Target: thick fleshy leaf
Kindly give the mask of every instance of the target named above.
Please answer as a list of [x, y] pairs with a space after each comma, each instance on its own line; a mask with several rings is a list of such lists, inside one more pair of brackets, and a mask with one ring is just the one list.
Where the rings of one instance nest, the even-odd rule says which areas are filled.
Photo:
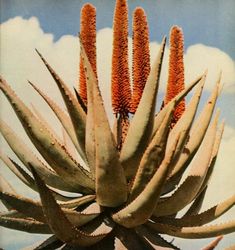
[[193, 158], [193, 157], [197, 151], [202, 141], [210, 122], [214, 109], [218, 96], [220, 85], [220, 78], [219, 78], [216, 85], [203, 109], [198, 117], [194, 123], [189, 135], [189, 140], [185, 147], [184, 151], [183, 151], [174, 167], [174, 168], [165, 186], [165, 188], [164, 193], [168, 192], [174, 189], [175, 185], [177, 185], [180, 180], [183, 173]]
[[59, 203], [61, 207], [66, 208], [72, 209], [77, 208], [80, 206], [81, 206], [89, 202], [94, 200], [95, 199], [95, 195], [86, 195], [78, 198], [70, 199], [69, 201], [61, 202], [57, 202]]
[[121, 151], [120, 158], [122, 164], [126, 172], [126, 176], [130, 179], [136, 173], [138, 165], [145, 150], [149, 142], [152, 133], [154, 118], [156, 99], [156, 94], [157, 96], [160, 74], [161, 68], [164, 52], [166, 42], [166, 38], [164, 38], [161, 45], [158, 55], [152, 67], [141, 98], [139, 105], [133, 118], [130, 124], [126, 138]]
[[202, 143], [202, 144], [194, 158], [190, 170], [186, 179], [177, 189], [173, 194], [157, 204], [154, 214], [156, 216], [161, 216], [174, 214], [183, 208], [191, 202], [192, 202], [197, 195], [201, 187], [207, 173], [211, 158], [212, 154], [213, 147], [215, 142], [215, 138], [216, 132], [219, 113], [218, 112], [212, 123], [207, 131]]
[[[166, 114], [161, 126], [160, 127], [151, 141], [151, 142], [147, 148], [140, 162], [140, 164], [136, 175], [134, 181], [130, 194], [130, 198], [131, 200], [135, 199], [138, 194], [142, 191], [151, 179], [156, 171], [159, 167], [164, 157], [166, 145], [167, 137], [169, 132], [172, 114], [173, 113], [173, 109], [169, 106], [169, 110]], [[174, 103], [171, 105], [175, 106]]]
[[62, 139], [57, 133], [52, 126], [43, 116], [37, 108], [31, 103], [32, 111], [36, 116], [40, 123], [44, 125], [43, 126], [47, 128], [48, 132], [50, 132], [57, 141], [62, 145], [63, 145], [63, 143]]
[[64, 128], [65, 127], [61, 127], [62, 133], [63, 140], [62, 138], [63, 144], [67, 152], [69, 152], [69, 153], [72, 157], [74, 159], [78, 159], [77, 161], [79, 161], [77, 153], [77, 151], [73, 143], [68, 134]]
[[211, 160], [210, 165], [208, 169], [207, 174], [202, 185], [200, 190], [199, 193], [201, 193], [203, 189], [207, 186], [208, 186], [209, 182], [213, 172], [217, 157], [217, 156], [219, 149], [222, 138], [223, 133], [225, 124], [223, 121], [221, 125], [217, 132], [214, 145], [213, 148]]
[[6, 82], [1, 78], [0, 87], [3, 92], [6, 96], [12, 106], [23, 126], [26, 132], [29, 137], [41, 154], [53, 169], [60, 175], [62, 175], [66, 182], [71, 183], [74, 187], [81, 188], [81, 185], [89, 188], [94, 189], [94, 182], [87, 171], [70, 157], [63, 147], [63, 146], [59, 144], [47, 130], [37, 119], [35, 116], [22, 101], [18, 98], [14, 92]]
[[223, 238], [223, 236], [218, 236], [217, 238], [210, 243], [208, 244], [210, 245], [208, 245], [201, 250], [211, 250], [215, 249], [215, 248]]
[[[2, 134], [13, 151], [25, 166], [30, 170], [29, 166], [29, 162], [39, 171], [40, 175], [47, 184], [55, 188], [71, 192], [77, 192], [77, 190], [70, 185], [64, 182], [63, 179], [58, 176], [55, 172], [51, 170], [37, 158], [34, 154], [22, 140], [22, 139], [18, 137], [14, 131], [3, 121], [1, 119], [0, 124], [0, 129]], [[6, 161], [5, 163], [8, 165]]]
[[0, 191], [3, 192], [7, 192], [13, 194], [17, 194], [17, 192], [15, 190], [7, 180], [1, 175], [0, 176]]
[[2, 153], [0, 151], [0, 158], [11, 171], [25, 184], [29, 187], [34, 190], [37, 190], [36, 186], [35, 186], [33, 178], [21, 167], [15, 162], [11, 159]]
[[75, 228], [72, 224], [68, 219], [65, 214], [60, 207], [56, 202], [49, 190], [34, 169], [31, 170], [34, 176], [36, 184], [37, 184], [42, 203], [44, 215], [46, 216], [49, 225], [53, 233], [61, 240], [68, 243], [73, 246], [79, 245], [82, 246], [87, 246], [92, 245], [103, 239], [107, 234], [91, 235], [87, 234]]
[[40, 203], [34, 201], [30, 199], [26, 199], [26, 198], [20, 196], [7, 193], [3, 192], [0, 192], [0, 199], [6, 201], [9, 205], [10, 203], [11, 207], [23, 214], [27, 217], [30, 217], [40, 222], [46, 223], [45, 217], [44, 217]]
[[59, 120], [66, 131], [70, 137], [74, 145], [78, 151], [83, 160], [86, 161], [86, 158], [83, 151], [82, 151], [80, 146], [78, 143], [76, 136], [71, 119], [70, 118], [59, 105], [58, 105], [37, 87], [36, 86], [36, 85], [29, 81], [28, 81], [33, 88], [39, 93], [53, 111]]
[[[6, 201], [10, 206], [18, 211], [28, 217], [30, 217], [38, 221], [46, 223], [46, 220], [44, 216], [42, 206], [40, 202], [36, 202], [30, 199], [25, 198], [20, 196], [16, 196], [11, 194], [0, 192], [0, 199]], [[66, 216], [71, 223], [76, 226], [81, 226], [92, 220], [99, 215], [99, 211], [97, 212], [86, 213], [82, 213], [67, 209], [63, 209], [63, 211]]]
[[135, 230], [140, 237], [141, 238], [149, 244], [153, 249], [158, 250], [167, 250], [174, 249], [179, 250], [179, 248], [174, 245], [170, 242], [169, 242], [162, 238], [162, 237], [152, 230], [151, 229], [144, 226], [140, 226], [135, 229]]
[[[0, 191], [3, 192], [11, 193], [12, 194], [17, 195], [17, 192], [15, 190], [5, 178], [1, 175], [0, 176]], [[12, 208], [7, 202], [3, 201], [4, 206], [9, 210], [13, 209]]]
[[[4, 161], [5, 163], [22, 182], [32, 189], [37, 192], [37, 187], [34, 182], [34, 179], [23, 170], [16, 162], [11, 159], [7, 157], [6, 158]], [[70, 200], [70, 198], [63, 195], [59, 193], [51, 188], [50, 190], [51, 190], [55, 199], [61, 201], [65, 201]], [[0, 156], [1, 158], [1, 154]]]
[[207, 238], [214, 237], [227, 234], [232, 233], [235, 231], [235, 221], [231, 221], [226, 223], [213, 225], [204, 226], [196, 227], [177, 227], [170, 225], [158, 223], [151, 222], [147, 222], [147, 226], [155, 230], [159, 233], [166, 234], [182, 238], [194, 239]]
[[47, 224], [42, 223], [31, 219], [15, 218], [1, 216], [1, 213], [0, 215], [0, 225], [4, 227], [12, 229], [26, 232], [30, 233], [43, 234], [50, 234], [52, 233], [50, 229]]
[[200, 193], [190, 206], [186, 213], [185, 213], [183, 217], [188, 216], [194, 215], [198, 214], [202, 206], [206, 193], [208, 187], [206, 186], [203, 191], [199, 191]]
[[134, 230], [132, 230], [124, 228], [116, 228], [115, 233], [114, 246], [114, 250], [127, 250], [131, 249], [142, 250], [142, 249], [151, 250], [152, 248], [147, 244], [141, 241], [140, 237], [136, 234]]
[[113, 220], [117, 223], [128, 228], [135, 227], [144, 223], [151, 217], [153, 212], [155, 208], [163, 186], [168, 175], [171, 170], [171, 163], [175, 148], [176, 148], [178, 140], [176, 140], [175, 144], [172, 149], [165, 157], [161, 165], [152, 178], [143, 191], [129, 204], [124, 208], [117, 212], [112, 215]]
[[[174, 143], [175, 140], [179, 135], [181, 132], [181, 136], [178, 143], [177, 148], [175, 152], [175, 156], [173, 156], [177, 159], [181, 153], [186, 141], [188, 138], [190, 129], [194, 119], [201, 96], [205, 81], [206, 77], [204, 74], [197, 87], [197, 88], [186, 109], [182, 115], [180, 119], [179, 118], [179, 109], [178, 112], [178, 118], [176, 119], [179, 119], [170, 132], [167, 141], [166, 152], [171, 148]], [[174, 115], [176, 115], [175, 111], [174, 110]]]
[[47, 122], [47, 121], [36, 107], [32, 104], [31, 103], [32, 109], [36, 115], [40, 122], [41, 123], [47, 128], [48, 132], [52, 134], [55, 139], [64, 147], [66, 151], [71, 157], [71, 158], [76, 159], [75, 152], [74, 154], [75, 148], [73, 145], [72, 150], [71, 151], [71, 147], [68, 147], [68, 140], [66, 139], [69, 139], [67, 134], [63, 127], [62, 128], [62, 136], [63, 137], [59, 136], [50, 123]]
[[98, 214], [96, 213], [100, 214], [102, 212], [102, 208], [98, 203], [94, 202], [90, 204], [83, 210], [82, 211], [83, 213], [88, 214], [93, 213]]
[[77, 139], [78, 142], [83, 152], [85, 152], [85, 133], [86, 119], [86, 115], [83, 109], [70, 90], [67, 86], [54, 70], [52, 68], [41, 54], [36, 50], [36, 51], [40, 57], [55, 81], [60, 91], [65, 103], [73, 125]]
[[208, 223], [218, 218], [235, 205], [235, 195], [233, 195], [233, 196], [220, 203], [213, 207], [199, 214], [189, 216], [185, 216], [181, 218], [176, 218], [166, 217], [156, 218], [155, 221], [161, 223], [177, 226], [187, 227], [200, 226]]
[[84, 233], [91, 235], [107, 235], [113, 230], [114, 226], [114, 224], [112, 220], [104, 215], [102, 215], [83, 226], [81, 229]]
[[166, 105], [163, 107], [155, 117], [154, 120], [154, 125], [153, 129], [152, 136], [154, 136], [156, 132], [159, 128], [164, 118], [166, 113], [170, 104], [171, 106], [174, 101], [177, 104], [175, 105], [179, 104], [179, 103], [200, 81], [202, 78], [206, 73], [204, 73], [204, 74], [198, 77], [191, 83], [187, 86], [186, 86], [184, 90], [183, 90]]
[[119, 160], [119, 154], [117, 148], [116, 148], [114, 139], [105, 110], [100, 92], [98, 85], [97, 79], [95, 75], [89, 62], [83, 47], [81, 43], [81, 54], [86, 75], [86, 79], [88, 92], [88, 98], [92, 97], [93, 92], [93, 100], [91, 100], [91, 106], [93, 103], [93, 112], [94, 118], [92, 119], [94, 123], [95, 132], [96, 160], [96, 199], [99, 204], [103, 206], [115, 207], [121, 204], [126, 201], [127, 197], [127, 186], [123, 168], [122, 167]]
[[19, 218], [26, 219], [26, 217], [22, 214], [15, 210], [11, 210], [6, 212], [1, 212], [1, 216], [3, 217], [10, 218]]
[[[96, 152], [95, 131], [95, 116], [93, 92], [93, 86], [95, 83], [90, 81], [97, 81], [97, 78], [94, 72], [88, 72], [87, 66], [85, 61], [81, 64], [83, 65], [84, 75], [84, 80], [86, 83], [86, 95], [87, 107], [86, 128], [86, 136], [85, 141], [86, 139], [85, 148], [87, 157], [89, 165], [89, 167], [93, 176], [95, 176], [96, 168]], [[82, 48], [80, 54], [81, 60], [85, 60], [83, 59], [84, 55], [83, 50]], [[89, 79], [86, 80], [87, 76]], [[94, 77], [94, 79], [91, 78]]]
[[113, 128], [113, 132], [116, 144], [119, 151], [120, 151], [124, 142], [126, 138], [127, 133], [129, 128], [130, 123], [129, 119], [129, 115], [127, 114], [116, 114], [114, 119], [115, 119]]
[[76, 96], [77, 100], [86, 114], [87, 114], [87, 107], [83, 101], [80, 95], [75, 87], [73, 88]]

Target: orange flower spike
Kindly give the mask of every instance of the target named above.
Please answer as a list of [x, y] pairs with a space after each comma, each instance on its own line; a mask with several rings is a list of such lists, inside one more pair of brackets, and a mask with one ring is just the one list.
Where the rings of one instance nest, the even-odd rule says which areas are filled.
[[[182, 29], [177, 26], [173, 26], [170, 32], [170, 46], [169, 67], [169, 71], [167, 89], [164, 104], [165, 105], [181, 91], [184, 89], [184, 64], [183, 60], [184, 46], [184, 42]], [[185, 100], [182, 100], [177, 106], [174, 113], [173, 118], [173, 124], [175, 124], [180, 118], [185, 110]]]
[[149, 31], [148, 27], [147, 18], [143, 9], [139, 7], [137, 7], [134, 12], [133, 17], [133, 62], [132, 67], [133, 67], [132, 71], [133, 81], [133, 90], [131, 108], [131, 113], [135, 113], [136, 110], [140, 101], [147, 78], [150, 72], [150, 60], [149, 37]]
[[116, 115], [118, 113], [123, 114], [128, 114], [130, 110], [131, 93], [130, 82], [129, 70], [128, 65], [128, 8], [126, 0], [117, 0], [116, 3], [114, 15], [113, 33], [113, 43], [112, 66], [112, 76], [111, 80], [112, 84], [112, 104], [113, 110]]
[[[81, 10], [80, 27], [80, 37], [92, 67], [95, 74], [97, 74], [96, 65], [96, 8], [92, 5], [88, 3], [89, 4], [85, 4]], [[87, 102], [87, 98], [86, 81], [84, 69], [82, 61], [80, 56], [80, 66], [79, 87], [79, 93], [85, 105]]]

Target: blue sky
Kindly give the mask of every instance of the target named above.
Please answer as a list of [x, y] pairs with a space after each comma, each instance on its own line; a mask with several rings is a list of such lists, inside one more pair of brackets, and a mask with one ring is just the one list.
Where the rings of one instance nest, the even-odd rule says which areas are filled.
[[[151, 29], [150, 36], [152, 40], [160, 40], [163, 35], [168, 33], [170, 27], [174, 24], [181, 25], [187, 36], [185, 43], [186, 47], [191, 44], [200, 43], [220, 48], [227, 53], [235, 60], [235, 48], [234, 44], [235, 38], [235, 20], [234, 16], [235, 0], [228, 0], [224, 1], [218, 0], [200, 0], [196, 1], [192, 0], [148, 0], [144, 1], [138, 0], [129, 0], [130, 16], [135, 6], [142, 6], [146, 11]], [[50, 33], [54, 34], [55, 40], [59, 39], [62, 35], [68, 34], [75, 35], [79, 30], [79, 22], [80, 8], [86, 1], [71, 0], [67, 1], [63, 0], [1, 0], [1, 23], [15, 16], [20, 16], [27, 18], [33, 16], [37, 16], [44, 31]], [[113, 12], [115, 0], [91, 0], [90, 2], [96, 6], [98, 14], [97, 17], [97, 29], [108, 27], [112, 27]]]
[[[131, 35], [131, 13], [137, 5], [144, 8], [148, 17], [151, 42], [151, 59], [156, 53], [163, 35], [168, 35], [171, 26], [177, 24], [183, 28], [185, 39], [185, 76], [188, 83], [208, 68], [209, 70], [207, 83], [200, 108], [207, 98], [221, 69], [223, 70], [223, 77], [224, 89], [218, 102], [221, 112], [221, 117], [226, 119], [226, 126], [219, 156], [217, 162], [217, 170], [211, 184], [212, 188], [208, 192], [209, 197], [204, 204], [206, 209], [232, 194], [235, 189], [234, 177], [235, 173], [235, 156], [234, 152], [235, 144], [235, 45], [235, 0], [229, 0], [223, 1], [217, 0], [129, 0], [129, 26]], [[27, 103], [34, 102], [42, 110], [44, 115], [56, 123], [50, 113], [38, 97], [26, 83], [27, 79], [40, 84], [40, 87], [59, 103], [61, 102], [55, 89], [54, 84], [47, 72], [34, 52], [35, 46], [42, 52], [71, 87], [76, 85], [77, 77], [78, 53], [78, 45], [76, 35], [79, 31], [80, 9], [86, 1], [72, 0], [0, 0], [1, 40], [0, 52], [2, 57], [0, 67], [1, 74], [6, 78], [19, 95]], [[110, 93], [107, 89], [110, 82], [110, 64], [113, 12], [115, 0], [93, 0], [88, 2], [95, 4], [97, 11], [97, 41], [99, 78], [104, 100], [108, 102]], [[17, 233], [10, 230], [0, 229], [0, 247], [11, 250], [28, 245], [37, 238], [24, 233]], [[1, 97], [1, 116], [29, 143], [20, 125], [5, 99]], [[19, 190], [24, 196], [35, 197], [20, 183], [15, 181], [14, 177], [1, 165], [0, 173], [4, 174]], [[192, 244], [190, 240], [180, 241], [174, 241], [184, 249], [198, 250], [209, 240], [200, 240]], [[167, 74], [167, 68], [165, 64], [162, 73], [160, 91], [160, 96], [163, 96]], [[234, 234], [225, 237], [220, 246], [227, 247], [234, 242]], [[235, 209], [220, 221], [225, 221], [234, 217]], [[6, 153], [11, 155], [10, 151], [4, 141], [2, 140]], [[167, 65], [168, 50], [166, 50], [165, 60]], [[106, 107], [111, 115], [110, 107]]]

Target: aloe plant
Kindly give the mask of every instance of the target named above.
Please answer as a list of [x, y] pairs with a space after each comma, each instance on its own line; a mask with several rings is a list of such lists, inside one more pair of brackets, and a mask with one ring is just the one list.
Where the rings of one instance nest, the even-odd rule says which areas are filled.
[[[206, 211], [200, 211], [215, 164], [224, 128], [224, 123], [219, 124], [219, 112], [214, 111], [221, 87], [219, 78], [200, 114], [196, 117], [197, 110], [203, 90], [207, 73], [203, 74], [185, 87], [183, 57], [183, 32], [178, 26], [172, 27], [170, 34], [169, 76], [165, 96], [161, 110], [156, 112], [156, 105], [159, 82], [166, 41], [164, 36], [157, 56], [150, 68], [149, 43], [147, 18], [143, 9], [137, 8], [133, 15], [133, 66], [132, 71], [133, 91], [131, 91], [127, 41], [128, 37], [128, 22], [127, 1], [117, 0], [114, 16], [114, 29], [112, 68], [112, 104], [115, 120], [113, 130], [110, 126], [99, 87], [96, 66], [96, 10], [91, 4], [85, 4], [81, 12], [80, 59], [79, 86], [74, 94], [50, 65], [40, 52], [36, 51], [58, 86], [68, 111], [64, 113], [60, 107], [35, 85], [29, 82], [47, 103], [57, 116], [64, 130], [64, 138], [60, 138], [35, 108], [29, 109], [1, 76], [0, 88], [13, 108], [29, 138], [46, 162], [42, 162], [18, 136], [7, 123], [1, 121], [0, 130], [12, 150], [23, 164], [23, 167], [2, 152], [1, 158], [7, 167], [26, 185], [40, 194], [40, 202], [19, 195], [6, 179], [1, 177], [0, 198], [8, 211], [0, 213], [0, 226], [31, 233], [50, 234], [49, 238], [32, 249], [56, 249], [62, 246], [67, 249], [180, 249], [171, 242], [164, 239], [162, 235], [193, 239], [219, 236], [212, 243], [204, 248], [208, 250], [214, 248], [222, 238], [221, 235], [235, 232], [235, 220], [222, 224], [207, 224], [221, 216], [235, 204], [235, 195], [225, 200]], [[77, 151], [83, 160], [82, 165], [74, 159], [72, 150], [67, 144], [67, 136], [74, 144], [73, 150]], [[185, 105], [185, 96], [195, 88], [189, 104]], [[60, 191], [75, 193], [77, 197], [68, 197]], [[183, 214], [179, 212], [190, 204], [189, 208]], [[181, 182], [182, 176], [187, 169], [185, 180]]]

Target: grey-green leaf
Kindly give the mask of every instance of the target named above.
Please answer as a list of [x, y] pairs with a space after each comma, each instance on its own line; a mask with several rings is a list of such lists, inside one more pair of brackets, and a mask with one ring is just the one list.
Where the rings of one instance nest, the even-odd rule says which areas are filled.
[[206, 175], [209, 166], [213, 148], [215, 141], [216, 130], [217, 128], [218, 116], [219, 114], [217, 113], [204, 138], [202, 144], [194, 158], [190, 170], [186, 179], [173, 194], [162, 201], [160, 201], [156, 207], [154, 214], [156, 216], [161, 216], [174, 214], [183, 208], [193, 200], [197, 195], [201, 187]]
[[[90, 121], [94, 123], [95, 133], [95, 142], [96, 150], [95, 148], [96, 162], [96, 169], [95, 173], [96, 177], [96, 199], [99, 204], [103, 206], [114, 207], [120, 205], [126, 201], [127, 197], [127, 185], [125, 176], [124, 171], [120, 163], [119, 159], [119, 155], [109, 123], [105, 110], [99, 88], [97, 79], [93, 71], [89, 61], [82, 44], [81, 45], [81, 53], [85, 72], [88, 91], [88, 98], [93, 96], [93, 100], [91, 100], [91, 105], [93, 105], [93, 112], [94, 118]], [[91, 133], [94, 133], [91, 127]]]
[[83, 232], [74, 227], [60, 207], [56, 202], [52, 195], [44, 183], [34, 169], [31, 170], [34, 176], [36, 184], [37, 184], [41, 199], [43, 208], [44, 215], [46, 216], [49, 225], [53, 233], [61, 240], [68, 243], [70, 245], [74, 245], [87, 246], [92, 245], [98, 242], [104, 238], [107, 234], [94, 235], [90, 235]]
[[16, 95], [7, 83], [1, 77], [0, 83], [0, 87], [4, 94], [5, 94], [17, 115], [21, 122], [26, 132], [29, 137], [41, 154], [53, 169], [60, 175], [62, 175], [66, 182], [73, 184], [73, 186], [78, 188], [78, 190], [83, 186], [90, 189], [94, 189], [94, 180], [92, 180], [89, 174], [85, 169], [72, 159], [62, 146], [53, 137], [47, 130], [37, 119], [35, 116], [28, 108]]
[[16, 230], [22, 231], [30, 233], [43, 234], [50, 234], [52, 233], [50, 229], [47, 224], [42, 223], [31, 219], [15, 218], [5, 217], [0, 215], [0, 224], [1, 226]]
[[126, 138], [121, 151], [120, 158], [122, 164], [125, 170], [126, 175], [128, 179], [132, 178], [136, 171], [142, 156], [149, 142], [152, 132], [154, 120], [155, 109], [156, 101], [156, 97], [158, 90], [159, 81], [161, 68], [164, 52], [166, 42], [166, 38], [164, 38], [161, 44], [159, 52], [157, 57], [152, 67], [141, 98], [139, 105], [135, 114], [130, 124]]
[[151, 222], [147, 222], [147, 226], [155, 230], [159, 233], [166, 234], [182, 238], [195, 239], [205, 238], [214, 237], [231, 233], [235, 231], [235, 222], [234, 220], [229, 222], [221, 224], [195, 227], [177, 227], [165, 224]]
[[79, 144], [74, 130], [72, 122], [69, 116], [69, 115], [62, 110], [53, 100], [39, 89], [36, 85], [29, 81], [28, 81], [33, 88], [38, 92], [47, 103], [53, 111], [59, 120], [71, 139], [74, 145], [78, 151], [83, 160], [86, 161], [86, 157]]
[[[165, 117], [159, 129], [155, 134], [149, 145], [145, 151], [139, 165], [138, 170], [134, 179], [134, 182], [131, 190], [129, 199], [133, 200], [145, 187], [153, 176], [156, 171], [160, 166], [160, 164], [162, 161], [164, 157], [167, 139], [168, 134], [169, 132], [171, 119], [173, 111], [172, 107], [170, 106], [169, 105], [169, 109], [165, 116]], [[175, 106], [174, 102], [171, 106]]]
[[153, 212], [155, 208], [163, 186], [168, 175], [171, 170], [171, 163], [178, 140], [176, 140], [175, 144], [172, 148], [170, 152], [166, 155], [161, 165], [152, 178], [143, 191], [129, 204], [124, 208], [117, 212], [112, 215], [113, 220], [117, 223], [128, 228], [132, 228], [144, 223], [151, 217]]
[[63, 98], [69, 114], [74, 128], [77, 139], [78, 142], [83, 152], [85, 153], [85, 133], [86, 119], [86, 115], [83, 109], [70, 90], [60, 77], [58, 75], [48, 63], [42, 55], [36, 50], [36, 51], [40, 57], [55, 81], [60, 91]]
[[183, 151], [174, 167], [174, 168], [165, 186], [165, 188], [164, 193], [172, 191], [174, 189], [175, 185], [177, 185], [180, 180], [183, 173], [193, 158], [199, 147], [205, 134], [210, 122], [214, 109], [218, 96], [220, 85], [220, 76], [215, 87], [212, 92], [210, 98], [209, 96], [208, 100], [200, 114], [194, 123], [191, 129], [189, 136], [189, 140], [185, 147], [184, 151]]
[[76, 192], [80, 191], [78, 189], [73, 187], [69, 182], [66, 182], [61, 178], [53, 171], [46, 166], [42, 161], [38, 159], [35, 155], [23, 141], [16, 134], [4, 121], [0, 120], [0, 129], [2, 134], [10, 147], [17, 156], [26, 167], [30, 170], [29, 163], [35, 167], [38, 170], [41, 177], [47, 184], [55, 188], [70, 192]]

